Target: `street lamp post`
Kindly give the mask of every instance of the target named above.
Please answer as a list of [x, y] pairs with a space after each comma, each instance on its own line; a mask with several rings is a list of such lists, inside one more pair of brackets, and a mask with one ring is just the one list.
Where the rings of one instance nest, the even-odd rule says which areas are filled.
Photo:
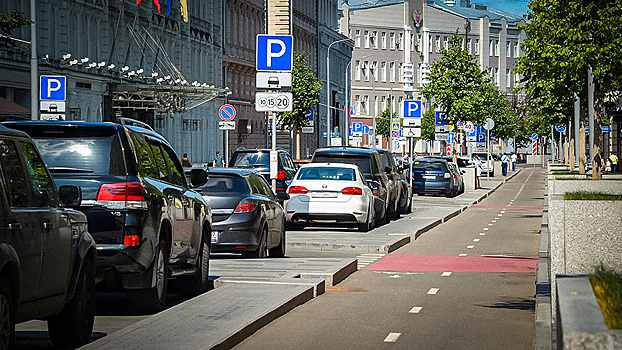
[[327, 71], [327, 81], [326, 85], [327, 91], [327, 147], [331, 146], [331, 129], [330, 118], [331, 108], [331, 104], [330, 73], [330, 49], [334, 44], [348, 40], [351, 38], [345, 38], [340, 40], [335, 41], [329, 44], [327, 51], [327, 59], [326, 63]]

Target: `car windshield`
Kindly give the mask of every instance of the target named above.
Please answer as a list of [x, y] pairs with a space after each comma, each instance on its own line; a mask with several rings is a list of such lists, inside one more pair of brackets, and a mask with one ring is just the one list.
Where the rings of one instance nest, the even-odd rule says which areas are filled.
[[232, 158], [231, 166], [241, 168], [267, 167], [269, 166], [270, 162], [270, 157], [269, 153], [259, 152], [241, 152], [235, 154]]
[[301, 180], [314, 180], [318, 179], [325, 180], [331, 180], [352, 181], [356, 179], [354, 169], [347, 168], [325, 167], [310, 167], [306, 168], [301, 168], [296, 179]]
[[346, 155], [316, 154], [313, 161], [317, 163], [339, 163], [354, 164], [358, 166], [364, 174], [372, 174], [371, 165], [371, 157], [350, 156]]
[[446, 163], [438, 162], [421, 162], [415, 161], [413, 165], [413, 171], [447, 171], [447, 167]]
[[242, 178], [235, 176], [227, 176], [210, 174], [207, 182], [202, 188], [201, 186], [200, 192], [204, 194], [221, 193], [230, 193], [239, 194], [248, 193], [249, 191], [246, 180]]
[[125, 175], [125, 166], [119, 140], [116, 133], [114, 135], [105, 137], [73, 138], [64, 138], [68, 135], [63, 135], [63, 138], [33, 138], [51, 173], [83, 173], [91, 175]]

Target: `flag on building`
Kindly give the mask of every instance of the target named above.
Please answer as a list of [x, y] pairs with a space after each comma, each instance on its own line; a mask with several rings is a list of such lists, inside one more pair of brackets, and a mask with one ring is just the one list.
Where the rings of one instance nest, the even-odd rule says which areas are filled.
[[166, 16], [167, 18], [170, 17], [171, 12], [173, 4], [173, 0], [167, 0], [167, 11]]
[[[159, 0], [153, 0], [153, 1], [156, 6], [158, 13], [162, 12], [161, 11], [160, 3]], [[142, 3], [142, 0], [136, 0], [136, 4], [139, 5]]]
[[180, 0], [181, 8], [181, 15], [185, 23], [186, 22], [187, 24], [188, 20], [188, 11], [187, 0]]

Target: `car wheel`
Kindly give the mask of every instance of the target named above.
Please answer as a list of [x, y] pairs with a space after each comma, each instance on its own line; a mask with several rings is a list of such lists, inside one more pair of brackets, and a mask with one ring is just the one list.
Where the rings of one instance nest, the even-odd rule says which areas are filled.
[[196, 271], [194, 275], [190, 277], [185, 281], [189, 287], [187, 289], [191, 295], [198, 295], [208, 291], [209, 287], [209, 265], [210, 247], [209, 242], [210, 236], [209, 233], [202, 236], [201, 248], [198, 253], [196, 267]]
[[15, 323], [14, 322], [14, 316], [15, 314], [13, 297], [9, 287], [10, 283], [3, 278], [0, 282], [0, 349], [12, 349], [13, 345]]
[[269, 249], [269, 256], [271, 257], [275, 257], [280, 258], [285, 256], [286, 242], [286, 231], [283, 229], [281, 233], [281, 238], [278, 246], [274, 248]]
[[157, 254], [154, 263], [155, 275], [156, 281], [153, 287], [146, 289], [132, 290], [130, 293], [130, 299], [135, 308], [140, 311], [152, 313], [164, 310], [167, 294], [169, 271], [169, 259], [168, 250], [165, 242], [161, 239], [159, 243]]
[[453, 197], [453, 190], [447, 190], [445, 194], [446, 197], [449, 198]]
[[95, 268], [93, 261], [89, 259], [84, 259], [73, 298], [68, 302], [60, 313], [48, 319], [48, 327], [50, 339], [55, 346], [63, 347], [67, 346], [72, 347], [78, 347], [88, 343], [91, 337], [96, 309]]
[[264, 225], [259, 233], [260, 237], [259, 240], [259, 244], [256, 250], [251, 252], [247, 252], [243, 253], [244, 256], [254, 258], [264, 258], [268, 256], [267, 241], [268, 228]]
[[369, 232], [373, 227], [372, 219], [373, 213], [370, 206], [370, 208], [368, 208], [368, 212], [366, 222], [358, 225], [358, 231], [363, 232]]

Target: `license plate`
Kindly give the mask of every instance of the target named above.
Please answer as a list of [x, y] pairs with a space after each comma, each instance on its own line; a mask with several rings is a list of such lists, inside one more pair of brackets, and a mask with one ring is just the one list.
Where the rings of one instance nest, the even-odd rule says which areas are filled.
[[211, 242], [213, 243], [217, 243], [219, 239], [220, 231], [212, 231], [211, 238]]
[[337, 193], [335, 192], [316, 192], [312, 193], [312, 195], [313, 198], [335, 198], [337, 197]]
[[436, 178], [436, 176], [434, 175], [427, 175], [423, 176], [424, 179], [431, 180], [435, 180]]

